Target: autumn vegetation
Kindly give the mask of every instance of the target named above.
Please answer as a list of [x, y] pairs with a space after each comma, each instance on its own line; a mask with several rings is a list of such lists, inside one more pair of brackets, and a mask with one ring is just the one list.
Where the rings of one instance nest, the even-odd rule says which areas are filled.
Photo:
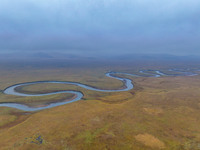
[[[53, 150], [63, 149], [64, 150], [160, 150], [200, 150], [200, 76], [186, 77], [162, 77], [158, 78], [142, 77], [129, 77], [135, 85], [134, 89], [126, 92], [118, 92], [108, 93], [92, 91], [75, 86], [67, 85], [44, 83], [21, 87], [17, 90], [29, 93], [43, 93], [61, 90], [77, 90], [83, 92], [84, 96], [82, 100], [72, 103], [36, 112], [26, 112], [15, 109], [4, 107], [0, 107], [0, 149], [5, 150], [13, 149], [26, 150], [44, 149]], [[162, 65], [148, 64], [148, 67], [131, 64], [128, 66], [115, 65], [109, 66], [104, 65], [95, 67], [88, 66], [82, 67], [49, 67], [45, 69], [38, 67], [7, 69], [1, 66], [0, 77], [0, 102], [13, 102], [24, 103], [30, 106], [35, 107], [46, 104], [51, 102], [60, 101], [72, 98], [73, 94], [61, 94], [38, 97], [22, 97], [3, 94], [3, 90], [7, 87], [14, 84], [25, 82], [49, 80], [66, 81], [74, 81], [105, 89], [115, 89], [123, 86], [122, 82], [107, 77], [103, 74], [112, 69], [119, 71], [131, 73], [137, 72], [141, 68], [145, 69], [148, 68], [152, 69], [156, 68], [165, 70], [167, 64]], [[186, 65], [177, 65], [184, 68]]]

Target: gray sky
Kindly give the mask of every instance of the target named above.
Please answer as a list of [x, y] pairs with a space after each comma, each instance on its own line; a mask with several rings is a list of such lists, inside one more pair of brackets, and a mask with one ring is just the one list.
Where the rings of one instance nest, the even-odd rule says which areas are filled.
[[14, 52], [18, 51], [33, 52], [50, 52], [54, 51], [84, 54], [110, 54], [139, 53], [166, 53], [178, 55], [200, 55], [200, 0], [0, 0], [0, 52]]

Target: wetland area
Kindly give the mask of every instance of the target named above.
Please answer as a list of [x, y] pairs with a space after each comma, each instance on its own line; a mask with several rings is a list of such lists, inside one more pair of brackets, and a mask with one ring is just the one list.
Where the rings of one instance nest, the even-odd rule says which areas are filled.
[[[47, 60], [44, 62], [29, 62], [25, 64], [19, 61], [14, 63], [2, 62], [0, 66], [1, 71], [0, 116], [0, 145], [1, 149], [76, 149], [90, 150], [97, 149], [119, 149], [150, 150], [161, 149], [172, 150], [184, 150], [190, 149], [194, 150], [199, 148], [200, 134], [199, 124], [200, 120], [199, 116], [200, 112], [200, 82], [198, 61], [187, 63], [184, 61], [173, 61], [175, 62], [149, 60], [147, 61], [116, 61], [99, 63], [99, 61], [91, 63], [90, 60], [79, 63], [72, 63], [66, 60], [61, 61]], [[81, 68], [78, 64], [82, 64]]]

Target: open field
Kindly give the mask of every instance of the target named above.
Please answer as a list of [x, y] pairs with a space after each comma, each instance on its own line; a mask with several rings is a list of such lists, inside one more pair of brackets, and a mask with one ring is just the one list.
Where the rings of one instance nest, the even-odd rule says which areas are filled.
[[[125, 92], [109, 93], [97, 92], [88, 90], [74, 86], [54, 84], [40, 84], [25, 86], [18, 90], [25, 91], [29, 93], [47, 92], [61, 90], [76, 90], [84, 92], [84, 100], [37, 112], [25, 112], [14, 109], [0, 107], [0, 147], [2, 150], [13, 149], [25, 150], [30, 149], [50, 149], [55, 150], [59, 149], [70, 150], [149, 150], [163, 149], [170, 150], [200, 150], [200, 144], [200, 76], [192, 77], [162, 77], [158, 78], [140, 77], [139, 78], [131, 77], [135, 86], [135, 89]], [[113, 89], [121, 87], [123, 84], [117, 80], [105, 77], [104, 73], [112, 69], [116, 71], [120, 71], [130, 73], [136, 72], [140, 69], [167, 69], [165, 64], [157, 66], [153, 64], [144, 65], [140, 66], [133, 63], [130, 66], [116, 65], [111, 66], [105, 65], [94, 67], [48, 67], [45, 68], [28, 66], [9, 69], [2, 67], [0, 75], [0, 91], [11, 85], [24, 82], [49, 80], [68, 81], [74, 81], [105, 89]], [[32, 106], [42, 105], [49, 102], [57, 101], [72, 97], [74, 95], [66, 94], [62, 94], [39, 97], [24, 97], [5, 95], [1, 92], [0, 97], [0, 102], [14, 102], [25, 103]], [[179, 66], [185, 68], [186, 65], [176, 64], [175, 67]]]

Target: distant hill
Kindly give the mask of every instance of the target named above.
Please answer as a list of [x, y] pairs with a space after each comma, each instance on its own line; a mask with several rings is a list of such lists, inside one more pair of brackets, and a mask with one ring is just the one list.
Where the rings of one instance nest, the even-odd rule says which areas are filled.
[[121, 61], [125, 60], [127, 61], [140, 60], [148, 60], [146, 61], [154, 60], [158, 60], [156, 61], [163, 60], [168, 60], [166, 61], [174, 60], [178, 61], [179, 59], [180, 61], [187, 60], [200, 60], [200, 56], [188, 55], [190, 56], [179, 56], [167, 54], [124, 54], [120, 55], [116, 54], [110, 55], [93, 55], [88, 53], [82, 54], [63, 53], [61, 52], [13, 52], [11, 53], [0, 53], [0, 59], [3, 60], [20, 60], [20, 59], [24, 60], [28, 59], [29, 60], [35, 60], [39, 59], [50, 60], [56, 59], [71, 60], [107, 60], [112, 61], [117, 60]]

